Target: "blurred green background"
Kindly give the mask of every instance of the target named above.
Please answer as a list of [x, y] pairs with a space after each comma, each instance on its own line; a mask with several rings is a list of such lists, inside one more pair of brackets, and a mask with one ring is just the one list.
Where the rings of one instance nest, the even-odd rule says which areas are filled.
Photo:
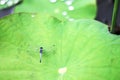
[[85, 18], [90, 19], [94, 19], [94, 18], [96, 14], [96, 0], [24, 0], [22, 4], [16, 7], [15, 10], [16, 13], [20, 12], [24, 12], [39, 13], [47, 13], [57, 17], [58, 18], [64, 20], [71, 20], [71, 21], [75, 19], [84, 19], [82, 18], [87, 19]]

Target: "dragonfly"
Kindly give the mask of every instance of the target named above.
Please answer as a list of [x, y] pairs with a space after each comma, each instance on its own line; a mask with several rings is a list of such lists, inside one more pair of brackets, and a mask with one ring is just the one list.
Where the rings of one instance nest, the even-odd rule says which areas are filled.
[[40, 64], [42, 61], [42, 57], [43, 51], [43, 47], [40, 47]]

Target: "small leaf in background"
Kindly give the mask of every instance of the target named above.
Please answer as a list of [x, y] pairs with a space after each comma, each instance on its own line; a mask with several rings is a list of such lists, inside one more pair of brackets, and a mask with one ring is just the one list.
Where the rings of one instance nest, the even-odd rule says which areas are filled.
[[52, 15], [57, 17], [62, 20], [67, 20], [71, 21], [75, 19], [79, 19], [83, 18], [92, 19], [95, 17], [96, 11], [96, 5], [95, 0], [86, 0], [88, 1], [84, 0], [24, 0], [23, 4], [19, 6], [16, 7], [15, 12], [31, 12], [44, 13], [48, 13]]

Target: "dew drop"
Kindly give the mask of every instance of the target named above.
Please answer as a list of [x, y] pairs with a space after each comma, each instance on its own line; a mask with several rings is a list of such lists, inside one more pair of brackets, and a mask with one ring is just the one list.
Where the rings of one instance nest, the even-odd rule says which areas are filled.
[[8, 7], [9, 6], [12, 6], [13, 4], [13, 2], [11, 0], [7, 2]]
[[50, 0], [51, 3], [53, 3], [57, 2], [57, 0]]
[[61, 13], [63, 14], [61, 15], [66, 16], [67, 14], [67, 12], [65, 11]]
[[66, 67], [62, 67], [64, 68], [59, 68], [58, 73], [62, 75], [66, 73], [67, 69]]
[[14, 4], [18, 3], [20, 1], [18, 0], [14, 0]]
[[72, 18], [67, 19], [70, 21], [74, 21], [74, 19]]
[[59, 9], [55, 9], [54, 11], [55, 13], [59, 13], [61, 11]]
[[31, 15], [31, 17], [35, 17], [35, 15]]
[[68, 9], [70, 10], [74, 10], [74, 7], [73, 6], [69, 6]]
[[67, 1], [65, 1], [66, 6], [67, 5], [71, 5], [73, 1], [69, 0]]
[[0, 3], [2, 5], [4, 5], [6, 1], [5, 0], [1, 0]]

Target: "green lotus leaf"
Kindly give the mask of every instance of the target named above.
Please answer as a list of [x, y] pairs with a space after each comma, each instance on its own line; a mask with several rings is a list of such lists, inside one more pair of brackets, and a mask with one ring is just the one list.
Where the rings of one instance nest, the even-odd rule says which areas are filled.
[[[77, 19], [86, 18], [93, 19], [95, 17], [96, 13], [96, 7], [95, 0], [86, 0], [88, 1], [82, 0], [73, 0], [73, 1], [73, 3], [71, 5], [66, 5], [66, 1], [72, 1], [72, 0], [57, 0], [56, 2], [52, 3], [49, 1], [56, 1], [54, 0], [24, 0], [24, 1], [21, 5], [16, 7], [15, 12], [30, 12], [34, 13], [33, 12], [41, 13], [45, 12], [43, 13], [48, 13], [55, 16], [60, 19], [62, 20]], [[74, 10], [69, 10], [69, 7], [72, 6], [74, 7]], [[67, 3], [69, 4], [71, 2]]]
[[[109, 33], [107, 26], [103, 24], [93, 20], [84, 19], [67, 22], [65, 20], [64, 22], [58, 19], [57, 18], [47, 14], [39, 14], [18, 13], [20, 14], [15, 14], [5, 17], [0, 20], [0, 80], [119, 80], [120, 78], [119, 74], [120, 72], [120, 36], [114, 35]], [[42, 60], [41, 64], [40, 62], [40, 47], [43, 47]]]

